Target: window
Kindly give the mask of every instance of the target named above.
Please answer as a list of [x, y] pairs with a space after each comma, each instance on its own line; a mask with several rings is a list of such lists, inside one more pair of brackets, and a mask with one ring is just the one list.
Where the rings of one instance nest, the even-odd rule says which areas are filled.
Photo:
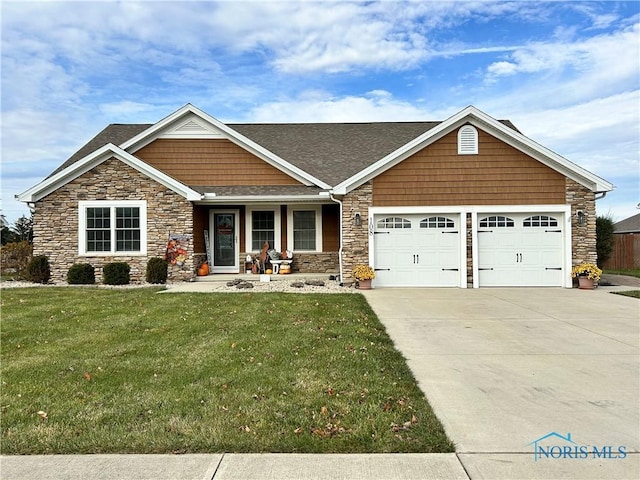
[[252, 227], [251, 231], [252, 235], [252, 246], [251, 250], [260, 250], [265, 242], [269, 243], [270, 248], [274, 248], [275, 234], [275, 211], [252, 211]]
[[322, 252], [322, 211], [320, 205], [307, 206], [299, 205], [288, 206], [287, 231], [287, 248], [294, 251], [299, 251]]
[[245, 215], [245, 233], [246, 231], [245, 247], [247, 252], [259, 252], [265, 242], [269, 242], [269, 248], [273, 249], [280, 250], [281, 223], [280, 206], [270, 206], [257, 205], [254, 207], [248, 205]]
[[316, 233], [315, 216], [316, 212], [312, 210], [293, 211], [293, 222], [294, 250], [316, 250]]
[[451, 219], [444, 217], [437, 217], [433, 217], [425, 218], [420, 223], [420, 228], [454, 228], [454, 223]]
[[411, 224], [410, 220], [404, 218], [398, 217], [389, 217], [378, 220], [377, 224], [377, 228], [382, 229], [410, 228], [411, 228]]
[[501, 216], [491, 216], [483, 218], [479, 221], [479, 227], [483, 228], [492, 227], [514, 227], [515, 225], [513, 219], [507, 217]]
[[146, 201], [81, 201], [79, 205], [79, 255], [91, 255], [146, 254]]
[[476, 128], [470, 125], [464, 125], [459, 129], [458, 134], [458, 154], [464, 155], [465, 154], [478, 154], [478, 132]]
[[557, 227], [559, 222], [555, 218], [543, 215], [539, 215], [537, 216], [533, 216], [526, 218], [523, 222], [523, 227]]

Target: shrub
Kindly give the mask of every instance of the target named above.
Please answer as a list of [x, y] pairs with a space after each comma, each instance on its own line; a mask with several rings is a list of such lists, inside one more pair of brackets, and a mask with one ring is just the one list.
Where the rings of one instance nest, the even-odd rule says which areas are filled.
[[27, 279], [32, 282], [46, 284], [50, 279], [51, 275], [49, 262], [47, 256], [43, 255], [37, 255], [32, 258], [27, 267]]
[[614, 248], [614, 235], [615, 229], [614, 222], [610, 215], [605, 216], [598, 216], [596, 219], [596, 240], [597, 264], [602, 266], [610, 257]]
[[1, 267], [3, 275], [11, 273], [16, 275], [14, 276], [18, 278], [26, 278], [26, 269], [32, 257], [33, 249], [32, 245], [28, 241], [24, 241], [16, 242], [12, 242], [2, 246], [0, 255], [1, 261]]
[[73, 264], [70, 268], [67, 274], [67, 281], [69, 284], [84, 285], [95, 284], [95, 273], [94, 268], [91, 264], [85, 263], [80, 263], [78, 264]]
[[165, 284], [167, 279], [168, 273], [167, 269], [169, 264], [163, 259], [158, 257], [154, 257], [149, 259], [146, 269], [146, 282], [154, 284]]
[[130, 283], [130, 266], [125, 262], [112, 262], [104, 265], [103, 270], [103, 283], [109, 285], [125, 285]]

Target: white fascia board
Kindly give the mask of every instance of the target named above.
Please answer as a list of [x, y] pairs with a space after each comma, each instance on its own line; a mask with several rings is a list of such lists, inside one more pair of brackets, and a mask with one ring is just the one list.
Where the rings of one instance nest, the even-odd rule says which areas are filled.
[[46, 196], [107, 160], [114, 157], [175, 192], [192, 201], [201, 199], [201, 195], [197, 192], [147, 164], [113, 144], [107, 144], [53, 176], [46, 179], [30, 189], [17, 196], [18, 200], [25, 202], [35, 202]]
[[329, 197], [322, 195], [310, 195], [288, 196], [269, 195], [257, 196], [220, 196], [213, 193], [204, 193], [196, 203], [201, 204], [240, 204], [267, 203], [278, 204], [301, 203], [332, 203]]
[[469, 123], [492, 134], [506, 143], [595, 192], [613, 191], [613, 185], [600, 177], [590, 172], [496, 120], [473, 106], [468, 106], [418, 137], [368, 167], [350, 178], [335, 186], [333, 193], [343, 195], [396, 165], [410, 156], [426, 147], [465, 123]]
[[308, 186], [316, 186], [326, 189], [332, 188], [325, 183], [286, 161], [238, 132], [210, 115], [191, 104], [186, 105], [121, 145], [121, 148], [133, 153], [158, 137], [162, 131], [183, 117], [189, 114], [195, 115], [222, 132], [227, 139], [244, 149], [286, 174]]

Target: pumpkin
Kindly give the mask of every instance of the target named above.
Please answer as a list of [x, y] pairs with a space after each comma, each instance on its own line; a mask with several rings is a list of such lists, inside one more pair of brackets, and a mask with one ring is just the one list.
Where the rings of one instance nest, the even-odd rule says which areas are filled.
[[272, 269], [267, 269], [265, 273], [268, 274], [272, 274]]
[[209, 270], [208, 263], [204, 262], [197, 270], [197, 275], [200, 276], [206, 276], [209, 274]]

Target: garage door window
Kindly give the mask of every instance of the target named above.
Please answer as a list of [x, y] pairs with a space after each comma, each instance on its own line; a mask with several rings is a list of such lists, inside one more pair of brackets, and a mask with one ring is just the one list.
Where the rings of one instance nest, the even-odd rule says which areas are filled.
[[537, 216], [532, 216], [524, 219], [523, 224], [524, 227], [557, 227], [559, 222], [555, 218], [543, 215], [539, 215]]
[[490, 216], [484, 218], [480, 220], [479, 225], [481, 228], [500, 227], [514, 227], [515, 225], [514, 220], [510, 218], [502, 216]]
[[425, 218], [420, 223], [420, 228], [454, 228], [455, 224], [451, 219], [444, 217], [437, 217], [433, 217]]
[[404, 218], [398, 217], [388, 217], [383, 219], [378, 220], [377, 224], [377, 228], [382, 229], [411, 229], [411, 224], [410, 220]]

